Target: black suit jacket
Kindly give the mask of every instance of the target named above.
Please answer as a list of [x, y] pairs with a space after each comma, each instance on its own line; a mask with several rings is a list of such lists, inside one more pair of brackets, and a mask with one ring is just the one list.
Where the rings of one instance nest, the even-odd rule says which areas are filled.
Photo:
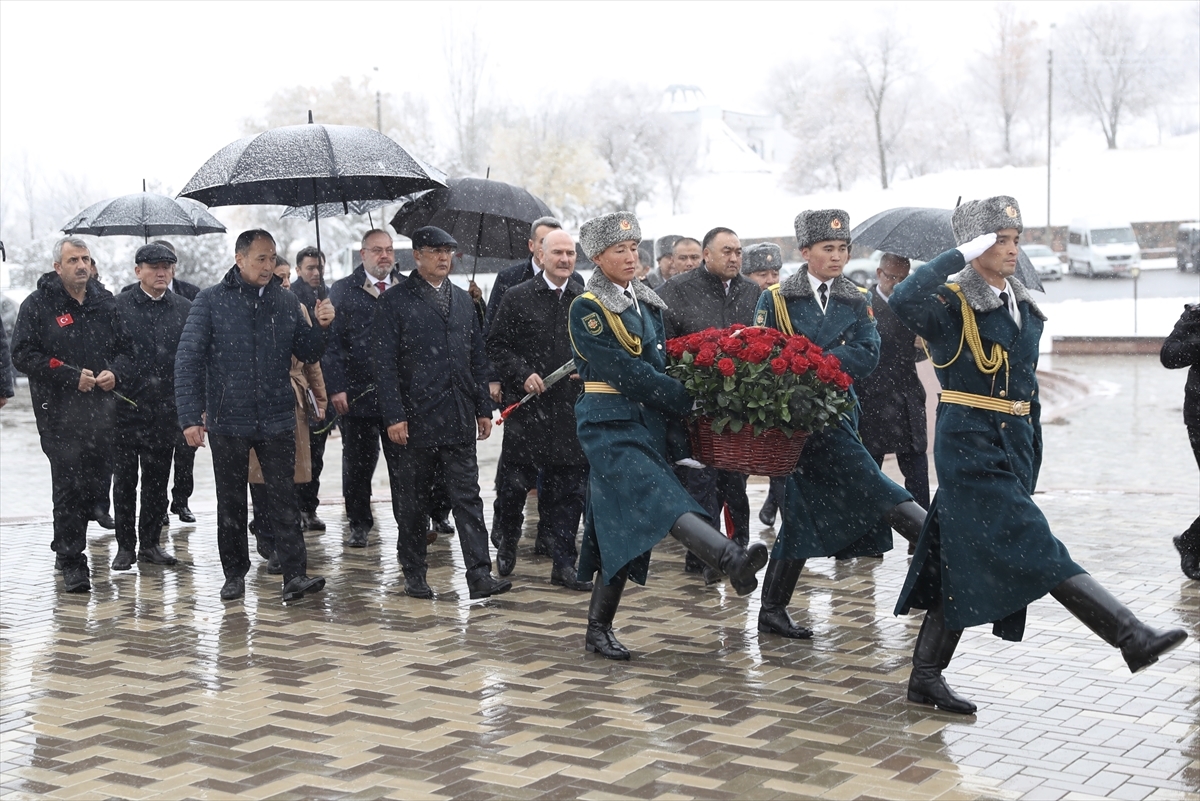
[[916, 370], [916, 362], [925, 358], [914, 344], [916, 335], [904, 325], [875, 288], [869, 294], [881, 341], [879, 362], [875, 370], [854, 383], [861, 407], [859, 433], [865, 447], [872, 454], [923, 452], [927, 450], [926, 394]]

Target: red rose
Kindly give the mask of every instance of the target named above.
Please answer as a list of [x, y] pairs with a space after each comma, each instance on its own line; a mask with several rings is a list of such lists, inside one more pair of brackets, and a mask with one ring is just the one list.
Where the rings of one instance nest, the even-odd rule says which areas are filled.
[[775, 375], [783, 375], [789, 368], [789, 361], [781, 356], [771, 360], [770, 364], [772, 371]]
[[716, 350], [706, 345], [701, 347], [699, 352], [694, 359], [694, 363], [697, 367], [706, 368], [712, 367], [716, 359]]
[[733, 356], [738, 356], [741, 352], [745, 344], [740, 338], [730, 336], [721, 338], [719, 343], [722, 350], [726, 353]]
[[790, 368], [793, 373], [797, 375], [803, 375], [810, 369], [811, 365], [810, 361], [803, 355], [796, 355], [790, 361]]
[[733, 323], [727, 330], [730, 332], [739, 331], [747, 328], [746, 324], [737, 323]]
[[732, 359], [728, 358], [722, 358], [717, 363], [717, 367], [722, 375], [728, 377], [734, 374], [736, 367]]
[[697, 334], [701, 341], [715, 343], [719, 342], [722, 337], [722, 332], [714, 328], [709, 328], [702, 331]]
[[825, 354], [825, 363], [835, 369], [840, 369], [841, 363], [839, 359], [835, 355], [831, 354]]
[[666, 351], [668, 356], [674, 359], [680, 358], [686, 350], [686, 342], [679, 338], [668, 340], [666, 347]]
[[826, 364], [821, 364], [817, 369], [817, 378], [824, 383], [832, 383], [838, 371]]
[[751, 363], [758, 364], [766, 360], [770, 355], [772, 349], [770, 345], [763, 343], [755, 343], [746, 348], [742, 356], [745, 360]]
[[838, 372], [834, 377], [834, 382], [840, 390], [845, 391], [849, 389], [852, 383], [852, 379], [846, 372]]

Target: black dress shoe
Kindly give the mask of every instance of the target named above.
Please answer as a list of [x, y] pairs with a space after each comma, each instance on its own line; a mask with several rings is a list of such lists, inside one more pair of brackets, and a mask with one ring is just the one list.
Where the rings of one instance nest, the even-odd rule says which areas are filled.
[[90, 572], [86, 563], [83, 564], [64, 568], [64, 588], [66, 592], [73, 593], [78, 593], [87, 592], [91, 590], [90, 578]]
[[283, 571], [279, 560], [277, 554], [273, 553], [268, 560], [266, 566], [266, 572], [271, 575], [281, 575]]
[[625, 661], [630, 659], [630, 653], [616, 638], [610, 625], [606, 627], [596, 621], [590, 621], [586, 632], [585, 650], [590, 653], [596, 653], [608, 659]]
[[111, 565], [111, 570], [122, 571], [129, 570], [135, 560], [135, 553], [131, 550], [119, 549], [115, 555]]
[[160, 528], [168, 528], [170, 524], [170, 517], [168, 513], [164, 513], [162, 517], [161, 524]]
[[538, 556], [552, 556], [552, 550], [549, 543], [542, 538], [539, 537], [535, 539], [535, 543], [533, 551], [533, 555]]
[[186, 502], [177, 502], [172, 503], [170, 512], [178, 516], [181, 521], [185, 523], [192, 523], [196, 522], [196, 518], [188, 506]]
[[515, 567], [516, 559], [516, 551], [514, 547], [508, 546], [503, 546], [497, 549], [496, 560], [497, 571], [502, 578], [511, 575]]
[[243, 597], [245, 590], [243, 577], [233, 577], [226, 580], [220, 592], [220, 596], [222, 600], [232, 600]]
[[162, 549], [158, 544], [141, 549], [138, 554], [138, 561], [158, 565], [171, 566], [177, 564], [177, 559], [172, 555]]
[[1200, 580], [1200, 556], [1195, 549], [1191, 549], [1184, 544], [1183, 535], [1173, 537], [1173, 544], [1180, 555], [1181, 565], [1181, 570], [1187, 578], [1194, 580]]
[[368, 537], [371, 526], [361, 525], [352, 525], [345, 541], [345, 546], [353, 548], [364, 548], [368, 546]]
[[404, 593], [410, 597], [421, 599], [434, 599], [434, 593], [427, 583], [424, 576], [409, 576], [405, 575], [405, 580]]
[[505, 593], [511, 589], [512, 585], [510, 581], [498, 579], [488, 573], [475, 578], [468, 577], [467, 581], [470, 599], [477, 599], [489, 597]]
[[63, 564], [61, 555], [56, 555], [54, 567], [56, 572], [63, 572]]
[[766, 505], [760, 511], [758, 515], [759, 520], [764, 526], [773, 527], [775, 523], [776, 513], [772, 510], [769, 515]]
[[115, 522], [108, 512], [100, 510], [96, 510], [93, 515], [92, 519], [96, 521], [100, 527], [109, 530], [115, 529]]
[[305, 531], [325, 531], [327, 528], [326, 524], [314, 513], [313, 514], [301, 513], [301, 528]]
[[306, 594], [319, 592], [324, 589], [326, 582], [323, 577], [311, 577], [303, 575], [294, 578], [286, 583], [283, 588], [282, 600], [286, 602], [298, 600]]
[[723, 575], [720, 570], [707, 565], [703, 567], [702, 575], [706, 586], [710, 586], [721, 582]]
[[456, 531], [454, 527], [449, 521], [448, 517], [443, 519], [431, 518], [431, 523], [430, 530], [440, 534], [452, 534]]
[[551, 580], [551, 584], [575, 591], [588, 592], [592, 591], [593, 585], [592, 581], [580, 580], [575, 567], [568, 565], [562, 567], [556, 566], [552, 567]]

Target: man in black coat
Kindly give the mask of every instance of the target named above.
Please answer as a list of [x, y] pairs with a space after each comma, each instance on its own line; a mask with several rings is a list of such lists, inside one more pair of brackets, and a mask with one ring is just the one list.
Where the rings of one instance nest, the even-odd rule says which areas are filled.
[[[1170, 335], [1165, 339], [1160, 352], [1160, 359], [1164, 367], [1171, 369], [1188, 368], [1183, 407], [1184, 422], [1188, 433], [1189, 441], [1198, 465], [1200, 465], [1200, 303], [1185, 304], [1185, 309]], [[1180, 555], [1182, 572], [1190, 579], [1200, 580], [1200, 515], [1186, 531], [1172, 540]]]
[[[124, 393], [138, 405], [119, 403], [114, 451], [113, 505], [118, 549], [111, 566], [113, 570], [128, 570], [134, 561], [162, 565], [175, 565], [176, 559], [161, 548], [162, 521], [167, 511], [167, 487], [176, 440], [180, 433], [174, 393], [174, 364], [179, 342], [191, 303], [168, 288], [177, 257], [171, 249], [157, 243], [141, 246], [135, 256], [135, 270], [139, 280], [134, 289], [122, 292], [116, 301], [117, 311], [132, 343], [132, 353], [119, 356], [113, 367], [123, 377]], [[137, 518], [136, 501], [140, 462], [141, 474], [141, 518]]]
[[290, 376], [292, 356], [309, 364], [318, 361], [325, 350], [326, 330], [334, 318], [334, 309], [327, 299], [316, 303], [316, 325], [309, 324], [296, 297], [282, 287], [275, 275], [276, 257], [274, 238], [265, 230], [255, 229], [241, 233], [235, 242], [235, 264], [218, 284], [201, 291], [190, 309], [177, 354], [175, 376], [179, 422], [190, 445], [203, 446], [206, 430], [211, 436], [218, 509], [217, 539], [225, 580], [220, 596], [226, 601], [244, 596], [244, 577], [250, 567], [247, 536], [247, 492], [250, 450], [255, 450], [264, 478], [268, 513], [276, 538], [276, 551], [283, 573], [283, 601], [292, 601], [324, 588], [324, 578], [307, 576], [307, 554], [301, 530], [294, 486], [296, 402]]
[[[532, 222], [528, 244], [530, 257], [518, 261], [498, 272], [492, 287], [488, 302], [484, 325], [484, 335], [488, 332], [504, 295], [508, 290], [540, 274], [543, 270], [541, 250], [542, 242], [548, 233], [562, 228], [561, 223], [553, 217], [542, 217]], [[499, 399], [493, 393], [493, 400]]]
[[323, 372], [331, 404], [340, 417], [342, 438], [342, 486], [349, 531], [344, 544], [356, 548], [366, 547], [374, 521], [371, 509], [371, 482], [377, 465], [381, 443], [389, 475], [394, 480], [400, 448], [387, 437], [374, 375], [374, 343], [372, 325], [382, 294], [403, 279], [396, 268], [393, 240], [386, 231], [371, 229], [361, 239], [361, 265], [350, 275], [335, 282], [330, 289], [330, 299], [338, 312], [330, 332], [329, 347], [322, 361]]
[[448, 277], [457, 243], [448, 233], [430, 225], [412, 233], [413, 253], [418, 269], [382, 296], [373, 323], [376, 386], [389, 439], [400, 447], [396, 467], [391, 476], [392, 503], [398, 527], [397, 553], [405, 578], [405, 594], [419, 599], [434, 597], [426, 579], [426, 522], [430, 517], [432, 488], [439, 467], [454, 514], [471, 598], [486, 597], [511, 590], [511, 582], [498, 580], [492, 574], [482, 502], [479, 492], [476, 441], [490, 436], [492, 404], [486, 386], [491, 368], [486, 357], [482, 333], [470, 295], [452, 284]]
[[51, 547], [57, 554], [67, 592], [89, 592], [91, 585], [86, 550], [86, 531], [94, 495], [89, 479], [105, 462], [111, 441], [119, 379], [111, 367], [120, 355], [130, 353], [130, 341], [120, 321], [112, 295], [91, 277], [91, 257], [85, 240], [65, 236], [53, 248], [54, 270], [40, 277], [36, 289], [22, 303], [13, 335], [12, 356], [14, 366], [28, 377], [42, 449], [50, 461], [54, 511], [54, 535]]
[[[316, 514], [319, 503], [320, 476], [323, 469], [323, 458], [330, 427], [324, 419], [309, 425], [309, 453], [311, 469], [311, 481], [295, 485], [300, 511], [301, 526], [303, 530], [326, 531], [326, 525]], [[291, 289], [308, 309], [311, 315], [315, 315], [317, 301], [327, 296], [324, 280], [325, 260], [324, 253], [314, 246], [307, 246], [298, 251], [296, 259], [296, 272], [298, 280], [291, 283]], [[325, 356], [321, 359], [322, 372], [327, 370]]]
[[583, 289], [570, 281], [575, 269], [575, 245], [569, 234], [558, 229], [545, 236], [541, 247], [543, 272], [509, 291], [495, 317], [488, 336], [488, 353], [502, 381], [506, 403], [513, 403], [531, 392], [537, 396], [507, 418], [497, 476], [492, 539], [498, 543], [496, 562], [500, 576], [510, 575], [514, 569], [528, 491], [537, 484], [539, 527], [545, 526], [553, 560], [551, 583], [574, 590], [591, 592], [592, 582], [579, 580], [576, 573], [576, 535], [584, 507], [588, 474], [587, 461], [578, 442], [574, 406], [582, 387], [578, 379], [563, 378], [548, 388], [542, 380], [573, 359], [567, 318], [571, 302]]
[[886, 454], [895, 453], [906, 488], [921, 507], [928, 510], [930, 498], [927, 450], [926, 394], [916, 370], [916, 363], [925, 357], [916, 344], [916, 335], [901, 322], [887, 302], [894, 287], [908, 276], [911, 266], [908, 259], [894, 254], [884, 254], [876, 271], [878, 282], [869, 295], [881, 342], [880, 359], [876, 369], [856, 382], [855, 387], [861, 405], [859, 434], [866, 449], [881, 467]]
[[6, 405], [9, 398], [14, 397], [14, 381], [9, 343], [2, 319], [0, 321], [0, 408]]
[[[700, 267], [676, 275], [658, 288], [657, 293], [667, 304], [664, 320], [667, 339], [683, 336], [710, 328], [723, 328], [736, 323], [753, 325], [760, 290], [757, 284], [741, 275], [742, 249], [739, 237], [729, 228], [717, 227], [708, 232], [701, 243], [703, 262]], [[707, 468], [699, 469], [677, 466], [675, 471], [683, 484], [714, 521], [720, 520], [722, 510], [727, 504], [733, 523], [733, 538], [744, 547], [749, 541], [750, 509], [746, 491], [747, 475], [730, 471]], [[706, 584], [719, 581], [719, 572], [712, 568], [707, 568], [690, 552], [684, 563], [689, 572], [704, 572]], [[685, 237], [675, 242], [675, 246], [696, 241]]]

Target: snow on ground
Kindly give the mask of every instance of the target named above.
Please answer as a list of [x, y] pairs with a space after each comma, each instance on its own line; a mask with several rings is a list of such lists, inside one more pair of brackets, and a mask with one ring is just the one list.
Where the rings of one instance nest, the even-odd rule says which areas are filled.
[[1184, 303], [1195, 302], [1196, 298], [1143, 298], [1138, 300], [1136, 310], [1136, 332], [1134, 328], [1134, 303], [1132, 298], [1089, 301], [1074, 299], [1053, 303], [1037, 303], [1047, 317], [1040, 347], [1041, 352], [1050, 352], [1054, 336], [1167, 336], [1182, 313]]
[[[774, 173], [740, 171], [731, 164], [729, 169], [699, 175], [684, 186], [683, 214], [671, 215], [669, 199], [642, 205], [639, 216], [646, 236], [680, 233], [697, 237], [716, 225], [728, 226], [747, 238], [792, 236], [794, 217], [800, 210], [814, 208], [844, 208], [855, 224], [884, 209], [901, 206], [953, 207], [960, 196], [965, 200], [1007, 193], [1019, 199], [1026, 226], [1044, 226], [1046, 219], [1046, 170], [1044, 166], [951, 171], [896, 182], [886, 191], [870, 179], [860, 180], [852, 190], [798, 195], [781, 187], [782, 165], [772, 165]], [[1134, 222], [1200, 219], [1200, 133], [1172, 138], [1155, 147], [1112, 151], [1081, 145], [1066, 144], [1054, 152], [1052, 195], [1053, 224], [1066, 225], [1075, 217], [1100, 216]]]

